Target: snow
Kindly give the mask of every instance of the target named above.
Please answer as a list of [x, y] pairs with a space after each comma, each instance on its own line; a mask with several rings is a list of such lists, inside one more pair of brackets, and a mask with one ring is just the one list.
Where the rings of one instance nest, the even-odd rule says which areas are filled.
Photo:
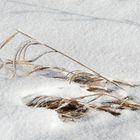
[[[46, 43], [55, 48], [62, 51], [94, 69], [98, 72], [111, 79], [118, 79], [134, 83], [140, 83], [140, 73], [139, 68], [140, 56], [140, 44], [139, 40], [140, 36], [140, 8], [140, 4], [139, 0], [58, 0], [60, 1], [52, 0], [0, 0], [0, 42], [7, 38], [11, 33], [15, 32], [15, 29], [19, 29], [30, 34], [39, 40]], [[33, 75], [29, 77], [8, 79], [6, 73], [0, 72], [0, 140], [55, 140], [59, 139], [66, 140], [120, 140], [140, 140], [140, 111], [123, 111], [119, 117], [115, 117], [105, 112], [94, 111], [89, 113], [87, 116], [75, 122], [62, 122], [55, 111], [37, 108], [35, 109], [27, 107], [23, 102], [23, 98], [29, 95], [40, 95], [40, 94], [53, 96], [68, 97], [75, 97], [87, 94], [87, 91], [79, 86], [78, 84], [66, 82], [62, 80]], [[38, 60], [43, 64], [50, 66], [59, 66], [71, 70], [83, 69], [82, 67], [72, 62], [57, 54]], [[13, 58], [22, 39], [17, 42], [17, 36], [15, 40], [0, 51], [0, 58]], [[131, 96], [138, 102], [140, 102], [139, 87], [126, 89], [126, 92], [119, 92], [118, 94]], [[39, 51], [33, 48], [31, 56], [35, 56], [43, 50]]]

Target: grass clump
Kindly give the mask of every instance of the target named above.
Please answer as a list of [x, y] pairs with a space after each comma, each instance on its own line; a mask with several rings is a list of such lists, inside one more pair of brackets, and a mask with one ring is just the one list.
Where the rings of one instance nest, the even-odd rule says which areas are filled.
[[[34, 73], [40, 72], [46, 70], [53, 70], [64, 74], [64, 79], [69, 81], [70, 83], [73, 82], [83, 85], [89, 93], [89, 95], [79, 97], [75, 98], [64, 98], [58, 97], [42, 96], [38, 96], [34, 98], [29, 102], [28, 101], [27, 106], [34, 107], [42, 107], [48, 109], [53, 109], [59, 114], [60, 118], [71, 120], [73, 120], [81, 117], [85, 115], [90, 110], [97, 109], [95, 110], [103, 111], [107, 112], [115, 116], [116, 116], [120, 115], [122, 110], [126, 109], [133, 110], [140, 110], [140, 104], [136, 102], [132, 99], [128, 97], [121, 97], [113, 94], [118, 90], [125, 90], [125, 87], [135, 87], [139, 85], [137, 85], [122, 81], [116, 80], [111, 80], [82, 63], [68, 55], [60, 51], [41, 42], [27, 34], [21, 31], [16, 31], [16, 32], [6, 39], [6, 41], [2, 43], [0, 47], [1, 49], [5, 47], [8, 42], [9, 44], [11, 40], [16, 36], [20, 34], [27, 38], [28, 40], [24, 42], [22, 46], [18, 49], [15, 55], [13, 60], [9, 59], [5, 60], [0, 59], [0, 69], [6, 68], [7, 69], [12, 73], [11, 79], [12, 78], [16, 76], [29, 76]], [[58, 53], [69, 60], [70, 60], [85, 68], [88, 71], [79, 71], [81, 70], [73, 71], [69, 71], [64, 68], [56, 67], [50, 67], [43, 65], [33, 63], [35, 62], [42, 57], [50, 53], [54, 53], [52, 54]], [[39, 49], [45, 46], [46, 50], [46, 51], [39, 55], [33, 58], [27, 58], [27, 54], [29, 53], [29, 47], [33, 47], [34, 46], [38, 46]], [[18, 73], [19, 67], [20, 65], [24, 68], [30, 67], [31, 69], [21, 74]], [[110, 101], [104, 102], [100, 101], [100, 99], [105, 97], [110, 99]], [[52, 77], [55, 78], [61, 78], [59, 77]], [[98, 103], [96, 102], [99, 101]]]

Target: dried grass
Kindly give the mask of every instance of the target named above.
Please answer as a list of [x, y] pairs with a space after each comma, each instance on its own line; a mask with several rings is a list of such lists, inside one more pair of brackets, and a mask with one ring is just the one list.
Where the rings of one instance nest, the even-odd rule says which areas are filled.
[[[40, 96], [35, 97], [34, 99], [27, 104], [28, 106], [37, 107], [42, 107], [55, 110], [59, 114], [60, 118], [71, 120], [73, 120], [77, 118], [79, 118], [87, 114], [88, 110], [95, 109], [100, 111], [104, 111], [110, 113], [115, 116], [117, 116], [121, 114], [121, 110], [125, 109], [136, 110], [140, 110], [140, 104], [132, 100], [132, 99], [120, 97], [111, 93], [116, 93], [116, 90], [125, 90], [124, 88], [127, 86], [132, 88], [137, 86], [139, 85], [131, 84], [127, 82], [116, 80], [110, 80], [104, 76], [75, 59], [66, 54], [47, 45], [38, 41], [29, 35], [24, 33], [25, 32], [17, 31], [9, 37], [4, 42], [0, 47], [0, 48], [4, 48], [4, 46], [12, 40], [17, 34], [21, 34], [29, 39], [23, 43], [18, 50], [15, 55], [13, 60], [9, 59], [5, 60], [0, 59], [0, 69], [4, 68], [9, 69], [12, 73], [12, 78], [16, 76], [29, 76], [34, 73], [40, 72], [44, 70], [55, 70], [61, 72], [65, 72], [65, 76], [66, 78], [70, 83], [73, 82], [84, 85], [84, 86], [88, 92], [89, 90], [89, 95], [79, 97], [75, 98], [66, 99], [58, 97]], [[49, 67], [42, 65], [33, 63], [35, 62], [42, 57], [50, 53], [58, 53], [70, 60], [80, 65], [90, 72], [77, 70], [78, 71], [73, 71], [69, 72], [69, 71], [63, 68], [57, 67]], [[42, 47], [45, 47], [47, 50], [41, 54], [34, 58], [30, 58], [30, 59], [26, 57], [29, 52], [28, 47], [38, 46], [39, 50], [41, 46]], [[22, 75], [21, 75], [17, 72], [18, 68], [19, 65], [26, 69], [29, 65], [32, 69], [26, 73]], [[111, 99], [111, 101], [97, 103], [95, 102], [104, 97], [108, 97], [107, 98]], [[82, 101], [86, 98], [87, 99], [88, 97], [88, 102]]]
[[0, 46], [0, 50], [1, 49], [13, 39], [19, 32], [16, 32], [14, 33], [7, 38]]
[[59, 116], [63, 121], [66, 120], [74, 120], [83, 116], [87, 113], [88, 109], [89, 108], [84, 105], [85, 104], [78, 103], [80, 102], [74, 99], [67, 99], [59, 97], [43, 96], [38, 96], [36, 97], [26, 104], [28, 105], [26, 106], [35, 107], [50, 109], [55, 110], [59, 115]]
[[[73, 98], [67, 98], [69, 99], [59, 97], [45, 96], [37, 96], [27, 103], [27, 106], [38, 108], [43, 108], [55, 110], [59, 115], [60, 118], [64, 121], [73, 121], [86, 115], [89, 111], [90, 110], [97, 109], [95, 110], [107, 112], [115, 116], [117, 116], [121, 114], [121, 110], [126, 109], [135, 110], [139, 110], [140, 108], [140, 104], [128, 99], [127, 100], [123, 98], [119, 98], [115, 96], [109, 95], [111, 94], [101, 93], [97, 93], [99, 94], [95, 94]], [[83, 100], [83, 99], [87, 98], [91, 98], [92, 96], [99, 97], [107, 96], [113, 98], [113, 101], [111, 102], [105, 102], [98, 104], [93, 103], [93, 101], [88, 102]], [[96, 99], [97, 101], [97, 98]]]

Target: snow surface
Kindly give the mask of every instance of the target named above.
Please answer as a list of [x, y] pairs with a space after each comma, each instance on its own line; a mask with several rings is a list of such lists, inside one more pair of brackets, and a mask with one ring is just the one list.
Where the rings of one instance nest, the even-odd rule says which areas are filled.
[[[140, 83], [140, 46], [139, 40], [140, 36], [140, 0], [58, 0], [0, 0], [0, 41], [2, 42], [7, 36], [15, 31], [16, 28], [30, 34], [39, 40], [48, 44], [53, 47], [66, 53], [93, 68], [100, 73], [111, 79], [120, 79], [134, 83]], [[75, 97], [85, 94], [87, 92], [76, 84], [70, 84], [62, 80], [47, 78], [42, 76], [38, 77], [34, 75], [29, 77], [10, 79], [5, 78], [6, 74], [0, 73], [0, 140], [73, 140], [140, 140], [140, 112], [127, 111], [123, 111], [121, 116], [117, 117], [117, 118], [105, 112], [94, 111], [89, 113], [86, 117], [81, 119], [77, 122], [67, 122], [67, 123], [60, 121], [55, 111], [43, 109], [33, 109], [28, 107], [22, 102], [22, 98], [31, 94], [37, 94], [54, 95], [64, 97]], [[51, 56], [50, 54], [49, 59], [40, 59], [40, 62], [49, 66], [58, 66], [66, 68], [70, 70], [79, 69], [83, 68], [59, 55]], [[0, 58], [12, 58], [17, 50], [18, 41], [17, 40], [0, 51]], [[128, 89], [126, 94], [133, 97], [136, 101], [140, 102], [139, 87], [131, 89]], [[38, 53], [36, 50], [32, 50], [32, 57]]]

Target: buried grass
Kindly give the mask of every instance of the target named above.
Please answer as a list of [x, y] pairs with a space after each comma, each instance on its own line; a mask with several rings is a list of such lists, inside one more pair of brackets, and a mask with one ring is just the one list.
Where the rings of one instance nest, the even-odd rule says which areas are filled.
[[[66, 98], [46, 96], [37, 96], [31, 99], [27, 104], [27, 106], [34, 107], [43, 107], [43, 108], [55, 110], [59, 115], [62, 120], [74, 120], [82, 117], [86, 115], [89, 110], [93, 110], [95, 109], [99, 111], [104, 111], [116, 116], [120, 115], [122, 110], [126, 109], [133, 110], [140, 110], [140, 104], [134, 101], [129, 97], [121, 97], [117, 95], [117, 90], [125, 90], [125, 87], [129, 87], [133, 88], [139, 85], [132, 84], [122, 81], [115, 80], [111, 80], [82, 63], [66, 54], [37, 40], [29, 35], [21, 31], [17, 31], [5, 40], [0, 47], [0, 49], [4, 48], [8, 43], [18, 35], [22, 35], [28, 39], [28, 41], [26, 41], [20, 46], [15, 55], [13, 60], [9, 59], [3, 60], [0, 57], [0, 69], [8, 69], [12, 75], [10, 78], [17, 76], [23, 77], [24, 76], [29, 76], [34, 73], [41, 72], [45, 70], [47, 71], [49, 70], [58, 72], [64, 75], [63, 79], [69, 81], [70, 83], [73, 82], [83, 85], [89, 93], [89, 95], [82, 96], [75, 98]], [[45, 55], [49, 54], [49, 53], [53, 54], [58, 53], [69, 60], [70, 60], [85, 68], [88, 72], [78, 70], [76, 71], [69, 71], [64, 68], [56, 67], [48, 67], [44, 65], [33, 63]], [[30, 52], [28, 48], [36, 46], [40, 49], [45, 46], [46, 51], [39, 55], [34, 58], [27, 58], [27, 54]], [[31, 68], [27, 71], [20, 74], [18, 73], [19, 69], [19, 66], [22, 66], [22, 69], [30, 67]], [[102, 98], [107, 98], [106, 102], [101, 100]], [[61, 77], [51, 77], [54, 78], [63, 78]]]

